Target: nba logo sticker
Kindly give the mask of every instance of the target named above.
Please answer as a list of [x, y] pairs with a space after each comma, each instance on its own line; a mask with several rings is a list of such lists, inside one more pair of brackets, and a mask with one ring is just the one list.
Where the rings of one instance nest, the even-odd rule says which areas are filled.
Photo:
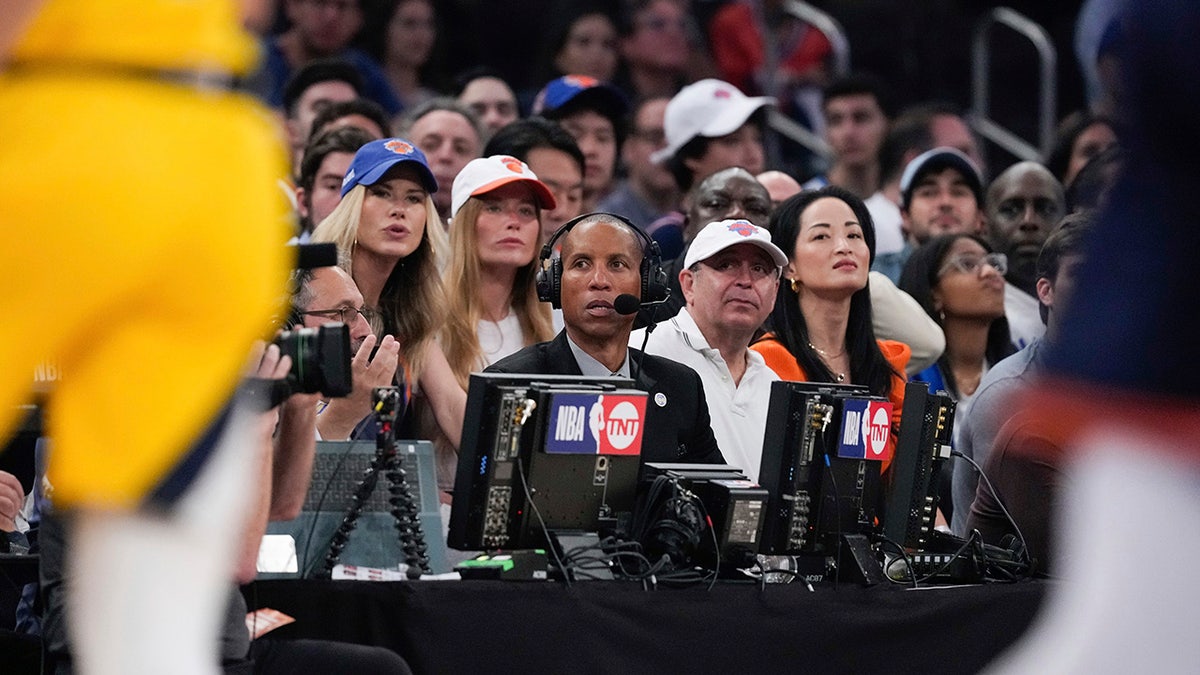
[[615, 455], [639, 455], [641, 451], [646, 405], [646, 395], [564, 394], [552, 395], [546, 439], [545, 451], [549, 453]]
[[885, 461], [892, 457], [887, 445], [890, 429], [892, 406], [891, 402], [883, 402], [860, 399], [846, 399], [844, 403], [840, 438], [838, 448], [838, 457]]

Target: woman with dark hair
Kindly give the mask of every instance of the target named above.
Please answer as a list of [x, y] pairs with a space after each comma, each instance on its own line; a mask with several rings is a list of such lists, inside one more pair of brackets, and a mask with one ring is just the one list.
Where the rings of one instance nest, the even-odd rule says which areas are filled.
[[1058, 128], [1055, 143], [1046, 159], [1045, 166], [1066, 186], [1070, 185], [1078, 173], [1090, 159], [1118, 143], [1114, 122], [1107, 117], [1086, 111], [1078, 111], [1063, 119]]
[[385, 0], [368, 7], [372, 11], [366, 18], [361, 40], [364, 50], [378, 61], [387, 80], [406, 111], [437, 96], [437, 92], [429, 86], [429, 65], [437, 38], [437, 26], [434, 4], [431, 0]]
[[612, 17], [598, 6], [583, 11], [571, 18], [554, 43], [551, 58], [554, 73], [548, 80], [563, 75], [586, 75], [604, 82], [611, 82], [616, 75], [620, 59], [617, 28]]
[[[952, 446], [957, 447], [962, 420], [985, 372], [993, 364], [1014, 352], [1004, 308], [1004, 273], [1008, 270], [1005, 254], [993, 252], [985, 240], [975, 235], [959, 233], [940, 236], [927, 241], [911, 255], [902, 272], [899, 287], [913, 297], [944, 331], [946, 348], [938, 361], [913, 377], [914, 381], [927, 382], [931, 391], [945, 390], [957, 401]], [[954, 518], [951, 472], [943, 471], [939, 483], [940, 509], [948, 523]]]
[[1007, 270], [1007, 260], [1003, 253], [995, 253], [985, 240], [977, 236], [961, 233], [937, 237], [920, 246], [908, 260], [902, 273], [899, 286], [916, 300], [945, 332], [946, 348], [938, 362], [913, 377], [915, 381], [929, 382], [931, 390], [944, 389], [960, 402], [959, 411], [974, 393], [989, 366], [1014, 352], [1004, 308], [1004, 274]]
[[869, 212], [861, 200], [841, 187], [829, 186], [819, 190], [804, 192], [785, 200], [771, 216], [769, 228], [776, 244], [790, 256], [769, 322], [770, 331], [750, 347], [762, 354], [768, 366], [785, 380], [865, 385], [872, 394], [888, 398], [893, 404], [893, 445], [903, 402], [905, 368], [912, 352], [904, 343], [875, 339], [867, 274], [875, 255], [875, 230]]

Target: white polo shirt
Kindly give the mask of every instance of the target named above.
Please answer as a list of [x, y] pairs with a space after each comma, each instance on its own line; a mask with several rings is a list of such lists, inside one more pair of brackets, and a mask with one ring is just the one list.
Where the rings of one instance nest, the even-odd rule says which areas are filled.
[[[673, 318], [659, 323], [649, 337], [646, 347], [647, 353], [668, 358], [688, 366], [697, 372], [702, 381], [712, 423], [712, 429], [720, 450], [728, 463], [740, 469], [754, 481], [758, 479], [772, 382], [780, 379], [765, 363], [761, 355], [747, 348], [747, 367], [739, 385], [735, 386], [733, 378], [719, 350], [711, 348], [685, 307]], [[645, 335], [644, 328], [631, 333], [630, 345], [640, 348]]]

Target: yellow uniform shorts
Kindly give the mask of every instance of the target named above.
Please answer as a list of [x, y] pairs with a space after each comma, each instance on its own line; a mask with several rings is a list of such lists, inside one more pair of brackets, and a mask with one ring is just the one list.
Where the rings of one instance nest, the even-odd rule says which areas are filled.
[[47, 429], [55, 444], [48, 471], [56, 505], [122, 509], [134, 508], [184, 459], [189, 448], [231, 396], [253, 339], [268, 335], [270, 321], [286, 301], [288, 210], [274, 181], [286, 174], [283, 148], [266, 111], [247, 98], [225, 91], [208, 91], [137, 73], [39, 70], [16, 67], [0, 77], [0, 378], [0, 438], [11, 432], [19, 405], [32, 398], [33, 374], [39, 363], [54, 362], [63, 374], [46, 400]]

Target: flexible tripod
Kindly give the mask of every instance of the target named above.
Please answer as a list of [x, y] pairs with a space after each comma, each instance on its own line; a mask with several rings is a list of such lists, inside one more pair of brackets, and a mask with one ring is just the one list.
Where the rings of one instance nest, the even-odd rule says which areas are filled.
[[413, 579], [431, 571], [418, 507], [409, 489], [395, 437], [395, 423], [398, 415], [400, 392], [398, 387], [380, 387], [373, 390], [374, 408], [378, 432], [375, 457], [357, 487], [350, 506], [332, 539], [322, 574], [328, 579], [348, 542], [363, 508], [376, 488], [380, 471], [384, 472], [389, 484], [391, 512], [405, 558], [408, 576]]

